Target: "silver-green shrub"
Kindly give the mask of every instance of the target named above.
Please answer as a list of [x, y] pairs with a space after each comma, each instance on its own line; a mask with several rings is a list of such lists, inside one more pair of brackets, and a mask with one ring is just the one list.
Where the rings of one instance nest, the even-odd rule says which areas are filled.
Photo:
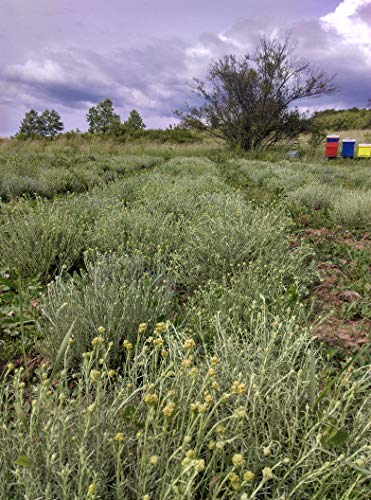
[[48, 286], [47, 296], [43, 306], [43, 320], [40, 327], [45, 338], [44, 348], [50, 357], [55, 358], [64, 336], [74, 320], [73, 341], [71, 348], [71, 363], [78, 367], [82, 360], [81, 356], [91, 344], [92, 339], [98, 336], [97, 329], [103, 325], [105, 329], [107, 342], [112, 342], [110, 360], [115, 367], [123, 358], [122, 340], [127, 339], [134, 345], [138, 343], [137, 333], [138, 325], [143, 322], [154, 323], [170, 315], [173, 293], [171, 280], [161, 264], [148, 269], [142, 256], [139, 254], [130, 256], [104, 255], [92, 257], [85, 256], [85, 270], [78, 276], [68, 279], [61, 276]]
[[361, 191], [347, 190], [334, 201], [330, 214], [331, 218], [338, 224], [350, 228], [371, 228], [371, 191]]
[[337, 197], [341, 197], [343, 190], [338, 188], [336, 189], [326, 184], [314, 183], [309, 183], [293, 191], [288, 192], [287, 197], [288, 201], [314, 209], [329, 209]]
[[38, 275], [43, 280], [48, 279], [59, 273], [62, 267], [69, 269], [81, 259], [86, 237], [84, 224], [87, 215], [81, 206], [76, 206], [68, 201], [52, 204], [46, 201], [36, 200], [35, 205], [25, 201], [14, 207], [3, 207], [0, 235], [0, 265], [4, 268], [25, 277]]

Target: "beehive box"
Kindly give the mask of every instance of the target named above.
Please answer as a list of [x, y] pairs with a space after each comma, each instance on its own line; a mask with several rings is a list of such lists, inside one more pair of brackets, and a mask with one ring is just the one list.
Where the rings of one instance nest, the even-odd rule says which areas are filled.
[[336, 158], [338, 154], [339, 141], [340, 137], [337, 135], [328, 135], [326, 138], [326, 143], [325, 156], [328, 158]]
[[354, 158], [354, 153], [356, 140], [355, 139], [347, 138], [349, 139], [344, 139], [342, 142], [342, 153], [341, 153], [343, 158]]
[[371, 158], [371, 144], [359, 144], [358, 147], [358, 157], [361, 158]]

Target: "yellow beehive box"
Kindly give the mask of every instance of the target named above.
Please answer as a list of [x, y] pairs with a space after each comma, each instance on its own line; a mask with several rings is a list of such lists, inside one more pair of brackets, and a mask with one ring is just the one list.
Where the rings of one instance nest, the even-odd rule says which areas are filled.
[[358, 157], [361, 158], [371, 158], [371, 144], [359, 144], [358, 147]]

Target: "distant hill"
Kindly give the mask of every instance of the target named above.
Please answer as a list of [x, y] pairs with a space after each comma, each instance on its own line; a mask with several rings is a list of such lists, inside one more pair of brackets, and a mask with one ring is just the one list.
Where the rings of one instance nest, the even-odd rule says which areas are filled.
[[314, 113], [314, 119], [320, 123], [325, 129], [341, 131], [339, 130], [362, 129], [371, 129], [371, 109], [360, 108], [350, 108], [352, 109], [338, 110], [330, 109]]

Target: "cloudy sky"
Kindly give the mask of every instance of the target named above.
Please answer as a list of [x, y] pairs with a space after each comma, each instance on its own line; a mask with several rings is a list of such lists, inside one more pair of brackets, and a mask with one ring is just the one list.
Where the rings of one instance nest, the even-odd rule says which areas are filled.
[[0, 137], [15, 134], [25, 112], [31, 108], [39, 110], [54, 107], [62, 116], [66, 130], [78, 127], [84, 131], [87, 127], [85, 115], [89, 107], [109, 95], [123, 120], [132, 108], [138, 109], [149, 127], [163, 127], [175, 122], [172, 111], [191, 99], [187, 84], [194, 76], [203, 77], [211, 59], [230, 53], [242, 54], [253, 49], [262, 34], [279, 35], [291, 30], [298, 54], [330, 72], [337, 74], [336, 80], [340, 90], [337, 94], [302, 104], [309, 108], [365, 106], [371, 95], [371, 0], [232, 0], [0, 0]]

